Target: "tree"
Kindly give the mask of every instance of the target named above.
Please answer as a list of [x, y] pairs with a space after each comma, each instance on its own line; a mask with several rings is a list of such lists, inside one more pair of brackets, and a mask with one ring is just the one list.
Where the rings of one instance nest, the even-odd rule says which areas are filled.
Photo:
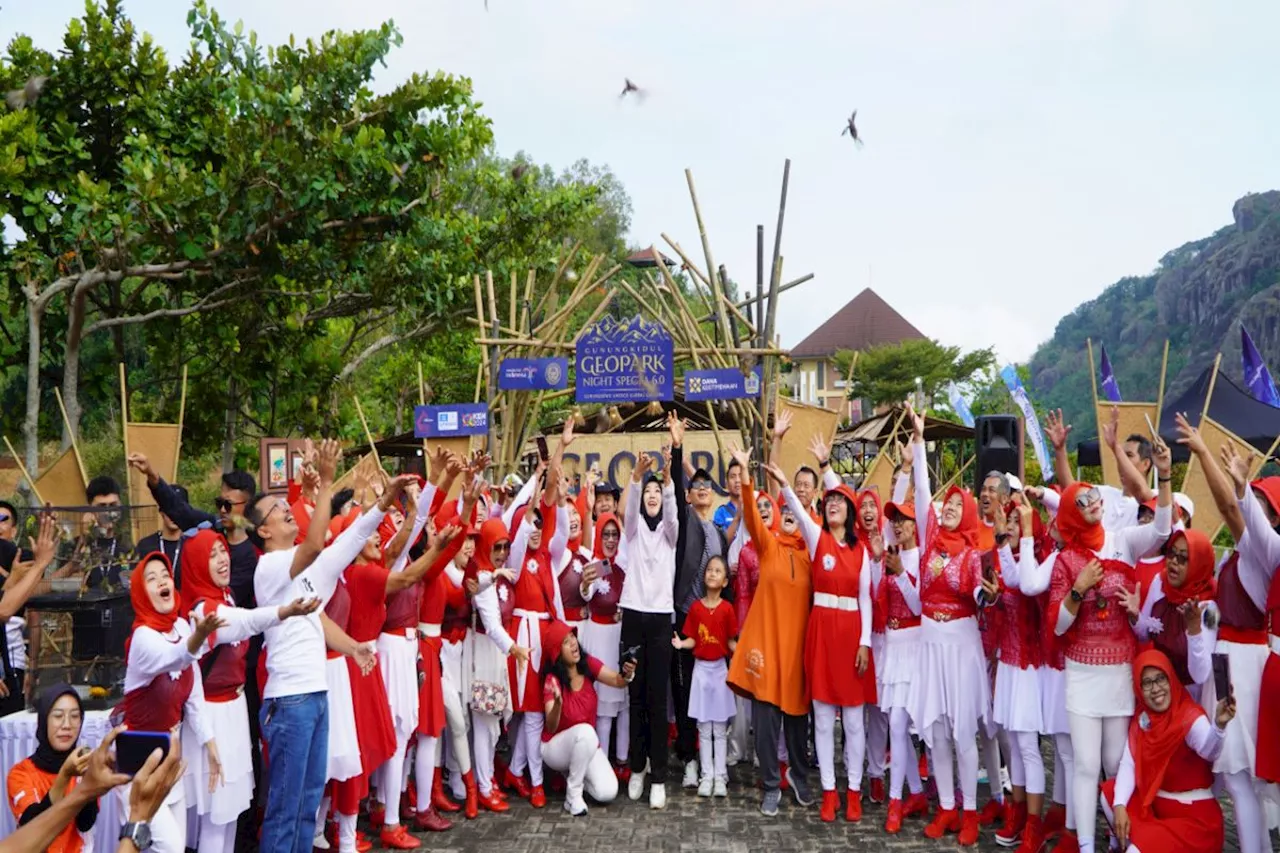
[[[874, 406], [903, 401], [916, 390], [916, 379], [920, 377], [926, 398], [933, 399], [939, 396], [949, 382], [966, 383], [983, 372], [991, 370], [995, 363], [994, 351], [990, 348], [973, 351], [962, 355], [959, 347], [948, 347], [930, 339], [914, 339], [877, 347], [858, 353], [849, 385], [849, 399], [869, 399]], [[845, 349], [836, 354], [835, 363], [842, 376], [848, 376], [854, 353]]]

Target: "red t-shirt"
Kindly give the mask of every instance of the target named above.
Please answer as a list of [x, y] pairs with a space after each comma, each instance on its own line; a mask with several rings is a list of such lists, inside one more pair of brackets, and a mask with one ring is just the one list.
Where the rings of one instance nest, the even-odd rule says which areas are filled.
[[737, 636], [739, 629], [737, 618], [732, 605], [722, 599], [713, 610], [707, 608], [700, 598], [694, 602], [687, 615], [682, 631], [684, 636], [694, 638], [695, 642], [693, 652], [694, 658], [713, 661], [728, 657], [728, 641]]
[[386, 594], [386, 585], [390, 572], [384, 567], [377, 563], [351, 564], [346, 571], [347, 588], [351, 602], [350, 614], [347, 632], [356, 642], [369, 642], [377, 639], [382, 630], [387, 611]]
[[[593, 682], [598, 677], [603, 665], [599, 660], [589, 655], [584, 655], [588, 671], [580, 689], [572, 691], [562, 687], [562, 708], [558, 726], [554, 732], [544, 727], [542, 742], [551, 741], [554, 735], [575, 725], [585, 723], [594, 727], [596, 722], [598, 701]], [[556, 679], [554, 675], [547, 675], [544, 680], [543, 693], [544, 705], [554, 700], [554, 689], [551, 682]]]

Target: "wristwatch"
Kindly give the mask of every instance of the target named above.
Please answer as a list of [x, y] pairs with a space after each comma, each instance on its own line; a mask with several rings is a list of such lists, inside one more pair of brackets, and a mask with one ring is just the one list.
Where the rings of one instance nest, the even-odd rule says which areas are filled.
[[1072, 588], [1069, 593], [1072, 600], [1077, 603], [1081, 603], [1084, 599], [1084, 595], [1074, 588]]
[[119, 840], [127, 839], [140, 851], [148, 850], [152, 843], [152, 837], [149, 822], [131, 822], [123, 825], [120, 831]]

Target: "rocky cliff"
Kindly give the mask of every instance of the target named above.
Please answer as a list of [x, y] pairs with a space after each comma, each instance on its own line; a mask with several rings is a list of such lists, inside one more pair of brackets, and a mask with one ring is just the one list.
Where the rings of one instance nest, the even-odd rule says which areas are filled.
[[1273, 191], [1241, 197], [1233, 206], [1233, 223], [1204, 239], [1185, 244], [1165, 255], [1152, 275], [1122, 279], [1060, 321], [1051, 340], [1041, 346], [1030, 362], [1031, 384], [1036, 402], [1061, 409], [1075, 427], [1074, 438], [1085, 439], [1095, 434], [1086, 339], [1093, 339], [1096, 360], [1100, 359], [1099, 345], [1105, 344], [1123, 396], [1130, 401], [1156, 400], [1163, 341], [1170, 340], [1166, 399], [1187, 387], [1221, 350], [1223, 370], [1237, 382], [1241, 381], [1240, 324], [1245, 324], [1275, 377], [1280, 371], [1280, 192]]

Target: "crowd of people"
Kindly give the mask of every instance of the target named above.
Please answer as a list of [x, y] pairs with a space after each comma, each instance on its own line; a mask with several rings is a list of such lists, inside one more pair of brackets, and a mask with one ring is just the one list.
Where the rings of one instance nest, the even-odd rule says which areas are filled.
[[[674, 771], [691, 797], [729, 797], [729, 766], [754, 763], [764, 816], [777, 815], [784, 792], [825, 821], [863, 822], [866, 803], [884, 804], [883, 832], [913, 831], [974, 846], [984, 830], [1018, 853], [1095, 851], [1100, 814], [1114, 850], [1219, 852], [1225, 833], [1218, 793], [1230, 798], [1241, 853], [1269, 850], [1268, 812], [1278, 804], [1280, 728], [1260, 724], [1262, 703], [1280, 699], [1280, 476], [1248, 481], [1249, 465], [1228, 447], [1216, 452], [1181, 418], [1180, 438], [1203, 468], [1216, 506], [1237, 545], [1221, 563], [1188, 498], [1171, 491], [1171, 449], [1158, 437], [1118, 435], [1115, 417], [1100, 431], [1122, 474], [1123, 490], [1075, 481], [1066, 456], [1067, 426], [1053, 413], [1044, 428], [1056, 455], [1052, 487], [1025, 487], [1012, 474], [990, 471], [977, 493], [953, 485], [934, 503], [921, 417], [911, 411], [913, 433], [888, 496], [847, 486], [831, 468], [828, 447], [813, 440], [814, 464], [789, 473], [734, 449], [726, 469], [727, 502], [717, 508], [713, 475], [685, 461], [683, 423], [672, 413], [661, 451], [641, 454], [622, 490], [589, 471], [576, 487], [563, 466], [574, 425], [526, 482], [505, 490], [486, 483], [487, 457], [433, 453], [427, 477], [391, 477], [367, 507], [334, 486], [341, 451], [332, 440], [311, 448], [288, 497], [258, 494], [243, 471], [225, 475], [216, 514], [202, 513], [136, 453], [128, 460], [146, 479], [166, 524], [126, 578], [135, 619], [128, 645], [120, 721], [129, 731], [172, 732], [173, 748], [130, 781], [112, 770], [108, 752], [77, 747], [83, 713], [77, 693], [64, 684], [38, 695], [38, 749], [8, 773], [9, 802], [24, 831], [52, 832], [36, 849], [75, 853], [99, 816], [95, 798], [120, 784], [123, 848], [229, 853], [250, 832], [263, 851], [413, 849], [457, 820], [507, 812], [514, 797], [545, 809], [550, 790], [575, 817], [625, 794], [663, 810]], [[0, 618], [18, 618], [22, 601], [53, 562], [54, 524], [45, 517], [28, 553], [12, 553]], [[6, 693], [16, 690], [13, 634], [8, 634]], [[791, 429], [785, 414], [774, 425], [775, 444]], [[0, 503], [0, 535], [17, 511]], [[990, 793], [980, 806], [980, 765]], [[771, 485], [757, 490], [757, 464]]]

